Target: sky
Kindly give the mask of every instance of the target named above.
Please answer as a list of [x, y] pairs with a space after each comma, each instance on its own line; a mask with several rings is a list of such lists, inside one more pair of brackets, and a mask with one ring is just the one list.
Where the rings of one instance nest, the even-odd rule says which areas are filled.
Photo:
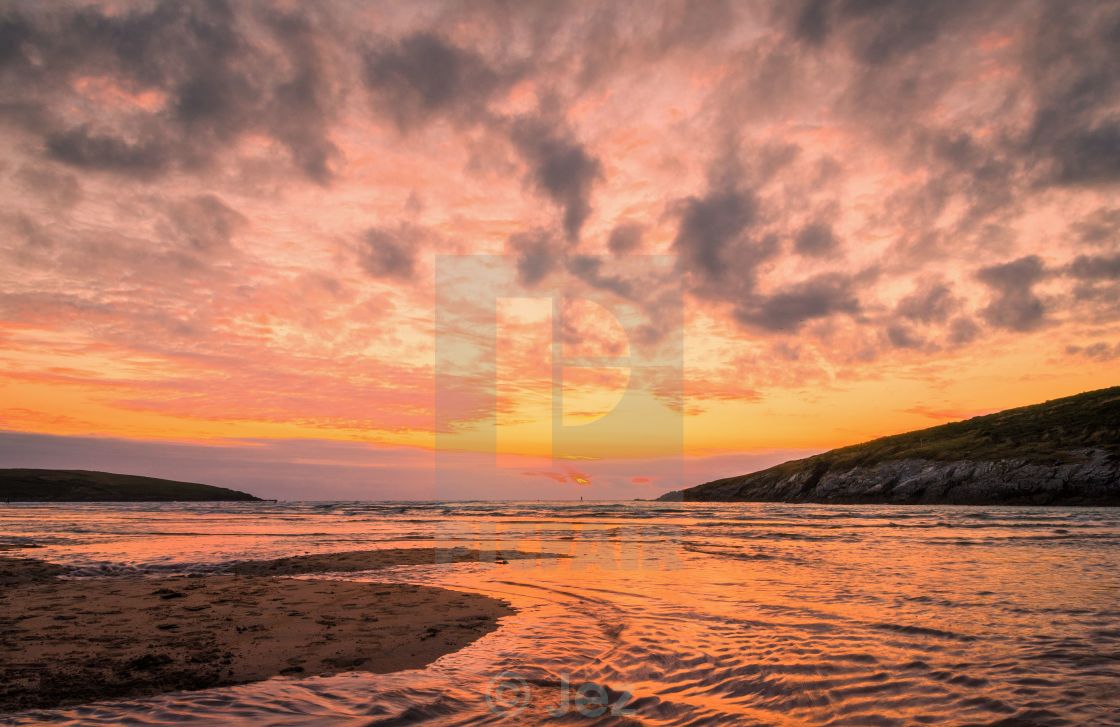
[[0, 0], [0, 464], [133, 472], [245, 488], [261, 496], [298, 499], [639, 498], [842, 445], [1116, 384], [1120, 339], [1120, 4], [1104, 2], [915, 3], [906, 1], [702, 2], [13, 2]]

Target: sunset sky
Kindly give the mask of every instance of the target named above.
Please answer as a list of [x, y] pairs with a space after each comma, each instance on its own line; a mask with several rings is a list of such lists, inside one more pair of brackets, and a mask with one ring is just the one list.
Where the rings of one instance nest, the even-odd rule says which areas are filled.
[[[0, 2], [0, 466], [89, 468], [204, 481], [280, 498], [635, 498], [759, 468], [807, 453], [1119, 383], [1120, 336], [1120, 2], [618, 2], [52, 3]], [[508, 282], [472, 278], [452, 309], [480, 335], [496, 330], [494, 367], [473, 378], [451, 370], [437, 394], [437, 267], [486, 254]], [[584, 453], [552, 457], [553, 356], [615, 358], [613, 366], [563, 369], [563, 424], [576, 427], [611, 411], [629, 385], [644, 422], [679, 422], [660, 450], [652, 433], [617, 426]], [[625, 361], [675, 352], [680, 376], [640, 373]], [[489, 393], [496, 395], [497, 456], [483, 432]], [[642, 320], [637, 336], [617, 320], [625, 309]], [[437, 447], [452, 479], [434, 477]]]

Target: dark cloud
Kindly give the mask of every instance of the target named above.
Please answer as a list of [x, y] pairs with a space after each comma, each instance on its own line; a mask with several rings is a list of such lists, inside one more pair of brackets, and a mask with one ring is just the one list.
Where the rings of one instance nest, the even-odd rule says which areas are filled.
[[1053, 176], [1059, 184], [1079, 184], [1099, 182], [1111, 182], [1120, 180], [1120, 122], [1107, 122], [1095, 127], [1076, 130], [1066, 134], [1039, 133], [1032, 142], [1048, 142], [1053, 156]]
[[801, 3], [779, 4], [780, 11], [790, 16], [794, 37], [814, 46], [820, 46], [835, 38], [841, 39], [855, 58], [866, 64], [877, 65], [889, 63], [902, 56], [917, 53], [940, 37], [956, 23], [975, 12], [970, 3], [915, 3], [908, 0], [807, 0]]
[[1072, 261], [1068, 268], [1068, 273], [1077, 279], [1091, 281], [1120, 281], [1120, 255], [1109, 256], [1087, 255], [1080, 255]]
[[959, 306], [960, 302], [952, 293], [951, 287], [943, 282], [935, 281], [926, 283], [920, 286], [912, 293], [898, 302], [896, 309], [897, 314], [909, 320], [922, 323], [937, 323], [944, 322]]
[[0, 69], [12, 66], [25, 66], [29, 60], [25, 53], [25, 44], [33, 39], [35, 35], [35, 30], [25, 17], [13, 12], [0, 17]]
[[[1120, 312], [1120, 284], [1107, 282], [1103, 283], [1096, 281], [1082, 281], [1074, 285], [1072, 292], [1074, 300], [1078, 302], [1090, 302], [1098, 304], [1099, 311], [1107, 312]], [[1099, 321], [1103, 316], [1097, 316]]]
[[938, 130], [914, 134], [914, 153], [939, 171], [924, 187], [923, 192], [935, 198], [929, 208], [940, 211], [950, 202], [953, 195], [959, 195], [968, 204], [968, 212], [958, 224], [957, 228], [964, 228], [984, 222], [993, 214], [1014, 204], [1018, 198], [1017, 181], [1019, 170], [1013, 155], [1000, 144], [982, 143], [969, 132]]
[[248, 222], [246, 218], [214, 195], [202, 195], [172, 204], [168, 212], [168, 218], [174, 230], [194, 251], [202, 253], [214, 253], [228, 248], [235, 233]]
[[509, 238], [507, 245], [511, 252], [515, 254], [519, 280], [525, 287], [532, 288], [560, 266], [562, 253], [557, 250], [558, 246], [554, 237], [547, 230], [534, 230], [529, 232], [519, 233]]
[[[1116, 112], [1120, 89], [1120, 5], [1078, 0], [1062, 3], [982, 2], [916, 3], [903, 0], [806, 0], [776, 7], [791, 36], [806, 47], [819, 50], [809, 57], [827, 61], [835, 53], [847, 54], [861, 65], [841, 82], [833, 111], [923, 173], [923, 181], [899, 188], [881, 218], [905, 224], [900, 253], [923, 250], [934, 256], [948, 246], [985, 245], [988, 230], [1001, 226], [1035, 192], [1045, 186], [1103, 186], [1120, 181], [1120, 117]], [[984, 68], [1013, 68], [1017, 71], [983, 97], [981, 117], [965, 110], [946, 124], [932, 111], [959, 104], [949, 101]]]
[[[0, 59], [0, 91], [7, 102], [0, 107], [0, 118], [40, 138], [47, 156], [77, 168], [145, 178], [177, 169], [195, 170], [221, 160], [223, 153], [247, 134], [261, 134], [281, 144], [304, 175], [318, 182], [328, 182], [337, 150], [327, 136], [335, 92], [320, 49], [321, 30], [309, 16], [233, 5], [221, 0], [190, 2], [163, 1], [110, 12], [94, 6], [53, 4], [25, 14], [15, 4], [0, 11], [0, 34], [10, 41]], [[155, 92], [165, 99], [159, 107], [103, 108], [80, 93], [74, 82], [79, 78], [106, 83], [133, 94]]]
[[679, 48], [702, 49], [709, 48], [712, 43], [730, 32], [736, 21], [736, 3], [732, 0], [712, 0], [699, 5], [687, 0], [673, 0], [664, 4], [659, 32], [655, 37], [654, 49], [660, 55]]
[[1023, 61], [1035, 107], [1032, 122], [1020, 150], [1040, 168], [1044, 181], [1065, 185], [1120, 181], [1120, 117], [1116, 115], [1115, 103], [1120, 91], [1120, 55], [1116, 50], [1120, 40], [1120, 7], [1113, 3], [1067, 2], [1044, 4], [1042, 13], [1023, 49]]
[[440, 118], [457, 124], [482, 123], [490, 133], [509, 139], [528, 168], [527, 182], [563, 209], [563, 228], [569, 242], [577, 242], [583, 225], [591, 210], [590, 200], [593, 186], [602, 176], [602, 163], [564, 127], [562, 116], [531, 115], [513, 118], [492, 113], [488, 107], [494, 94], [519, 79], [524, 70], [500, 71], [478, 52], [456, 46], [443, 37], [432, 33], [419, 33], [368, 51], [365, 58], [364, 77], [379, 112], [392, 118], [403, 132]]
[[1093, 246], [1102, 246], [1115, 245], [1120, 242], [1120, 208], [1106, 208], [1099, 209], [1072, 225], [1072, 229], [1077, 233], [1080, 241]]
[[1084, 346], [1072, 345], [1066, 347], [1066, 353], [1072, 355], [1078, 355], [1098, 361], [1110, 361], [1120, 357], [1120, 344], [1111, 345], [1105, 342], [1097, 342]]
[[593, 185], [602, 177], [602, 164], [586, 147], [556, 125], [536, 117], [519, 119], [512, 125], [511, 138], [529, 168], [529, 178], [533, 186], [552, 200], [563, 209], [563, 228], [569, 241], [578, 241], [583, 224], [591, 210], [590, 199]]
[[[775, 4], [796, 49], [793, 61], [807, 81], [793, 87], [810, 89], [801, 95], [800, 113], [813, 116], [824, 98], [833, 121], [860, 147], [868, 145], [909, 176], [870, 215], [872, 227], [897, 230], [889, 263], [898, 272], [913, 270], [948, 254], [972, 246], [991, 246], [991, 230], [1022, 201], [1023, 166], [1010, 140], [1022, 128], [1013, 128], [1012, 116], [1022, 113], [1013, 103], [1025, 95], [1013, 82], [993, 85], [983, 93], [983, 119], [974, 119], [975, 110], [962, 108], [957, 98], [965, 84], [974, 84], [978, 65], [998, 67], [1010, 57], [1015, 40], [997, 45], [992, 38], [1021, 38], [1023, 25], [1031, 20], [1034, 10], [1001, 0], [983, 3], [913, 3], [902, 0], [808, 0]], [[798, 98], [796, 91], [777, 89], [772, 92], [780, 99]], [[827, 88], [809, 85], [827, 77]]]
[[[769, 293], [758, 292], [760, 267], [781, 252], [781, 239], [773, 227], [784, 213], [781, 208], [763, 209], [762, 196], [776, 172], [796, 159], [798, 147], [783, 148], [771, 145], [744, 154], [747, 164], [736, 164], [737, 152], [725, 154], [710, 171], [709, 190], [702, 196], [692, 196], [675, 203], [671, 209], [679, 220], [673, 247], [679, 269], [686, 274], [686, 284], [694, 295], [728, 304], [735, 320], [746, 328], [775, 332], [795, 332], [808, 322], [843, 314], [856, 315], [863, 309], [854, 289], [865, 273], [854, 276], [834, 272], [818, 274], [796, 283], [781, 285]], [[835, 247], [835, 239], [825, 222], [805, 234], [805, 247], [819, 254]], [[742, 183], [744, 177], [753, 180], [755, 187]]]
[[168, 139], [148, 135], [143, 139], [134, 141], [115, 136], [95, 133], [87, 125], [49, 134], [45, 140], [47, 154], [59, 162], [82, 169], [123, 173], [143, 178], [153, 176], [167, 170], [171, 161], [171, 147]]
[[[709, 52], [735, 28], [744, 5], [730, 0], [710, 0], [701, 4], [684, 0], [663, 0], [655, 6], [648, 3], [609, 3], [580, 5], [579, 10], [594, 8], [592, 12], [575, 12], [563, 3], [521, 3], [516, 6], [519, 11], [537, 13], [539, 46], [546, 57], [552, 53], [572, 56], [580, 68], [576, 78], [582, 88], [587, 88], [615, 74], [636, 68], [648, 69], [676, 54]], [[563, 21], [578, 17], [579, 33], [564, 33]], [[557, 18], [562, 12], [567, 17]]]
[[49, 250], [53, 246], [53, 242], [41, 225], [23, 213], [17, 213], [9, 217], [0, 217], [0, 222], [10, 236], [7, 241], [17, 240], [20, 244], [16, 246], [8, 245], [8, 252], [20, 263], [28, 263], [35, 253]]
[[[733, 263], [742, 262], [741, 250], [751, 244], [743, 238], [756, 218], [758, 204], [753, 192], [732, 187], [711, 190], [704, 197], [689, 197], [678, 204], [679, 224], [673, 246], [681, 268], [699, 278], [698, 285], [720, 282], [726, 275], [745, 276], [753, 274], [753, 270]], [[759, 248], [759, 260], [773, 253], [772, 245], [770, 249]]]
[[296, 14], [274, 13], [267, 17], [268, 24], [287, 52], [293, 71], [274, 86], [265, 111], [271, 122], [269, 130], [274, 137], [287, 147], [295, 164], [311, 179], [324, 183], [334, 176], [333, 168], [341, 154], [329, 137], [329, 128], [334, 112], [335, 92], [329, 78], [331, 72], [319, 47], [320, 30], [307, 17]]
[[359, 261], [364, 270], [373, 277], [400, 280], [411, 280], [415, 274], [417, 249], [422, 243], [424, 235], [421, 230], [411, 225], [404, 224], [394, 229], [382, 227], [372, 228], [366, 232], [359, 247]]
[[833, 233], [831, 224], [816, 222], [807, 225], [800, 230], [795, 239], [794, 249], [802, 255], [815, 256], [827, 255], [838, 247], [838, 241]]
[[435, 33], [423, 32], [408, 36], [396, 42], [387, 43], [366, 52], [364, 60], [364, 81], [373, 94], [375, 103], [380, 111], [394, 118], [401, 131], [407, 131], [436, 117], [450, 118], [459, 122], [478, 121], [485, 115], [487, 105], [492, 95], [515, 78], [513, 74], [500, 74], [478, 53], [457, 47]]
[[644, 230], [641, 225], [634, 223], [623, 223], [616, 226], [612, 231], [608, 240], [608, 247], [611, 252], [617, 255], [621, 255], [633, 252], [641, 247]]
[[981, 312], [985, 320], [993, 326], [1019, 331], [1028, 331], [1039, 327], [1044, 322], [1045, 308], [1043, 301], [1034, 293], [1033, 288], [1046, 274], [1042, 259], [1032, 254], [1013, 261], [984, 268], [977, 273], [977, 278], [991, 289], [992, 297], [988, 305]]
[[911, 349], [921, 348], [925, 342], [907, 325], [899, 323], [895, 323], [888, 326], [886, 331], [888, 340], [894, 348]]
[[855, 281], [852, 277], [837, 273], [824, 273], [786, 287], [768, 296], [755, 296], [737, 306], [734, 311], [735, 318], [744, 324], [772, 331], [795, 332], [808, 321], [825, 318], [838, 314], [858, 314], [862, 307], [854, 291]]
[[566, 266], [568, 271], [592, 287], [598, 289], [610, 291], [626, 299], [634, 293], [630, 281], [620, 275], [610, 274], [604, 270], [605, 259], [599, 256], [577, 255], [568, 259]]
[[971, 317], [964, 316], [960, 316], [951, 321], [948, 330], [948, 336], [950, 344], [957, 346], [961, 346], [966, 345], [974, 341], [980, 335], [980, 328]]
[[1091, 320], [1101, 323], [1114, 321], [1120, 311], [1120, 255], [1079, 255], [1062, 271], [1076, 280], [1072, 290], [1072, 299], [1081, 306], [1080, 312], [1088, 315]]
[[813, 45], [822, 45], [830, 34], [832, 22], [832, 14], [830, 4], [827, 0], [809, 0], [800, 5], [793, 17], [793, 28], [795, 36]]

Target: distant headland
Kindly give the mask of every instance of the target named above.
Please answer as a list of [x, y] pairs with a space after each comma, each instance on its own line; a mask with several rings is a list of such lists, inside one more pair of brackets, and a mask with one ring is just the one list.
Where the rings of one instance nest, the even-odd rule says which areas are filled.
[[1113, 387], [884, 438], [781, 464], [762, 471], [713, 481], [660, 496], [662, 501], [744, 501], [861, 504], [1081, 505], [1092, 506], [1120, 506], [1120, 387]]
[[149, 477], [83, 470], [21, 469], [0, 469], [0, 501], [15, 502], [137, 502], [210, 501], [260, 501], [257, 497], [243, 492], [210, 485]]

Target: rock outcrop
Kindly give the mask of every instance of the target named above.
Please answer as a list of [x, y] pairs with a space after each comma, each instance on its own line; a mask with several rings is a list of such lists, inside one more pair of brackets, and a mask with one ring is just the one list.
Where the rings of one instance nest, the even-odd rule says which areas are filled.
[[883, 462], [871, 466], [821, 472], [809, 467], [778, 478], [759, 473], [719, 480], [686, 490], [666, 493], [661, 500], [804, 502], [849, 504], [859, 503], [1013, 505], [1071, 505], [1120, 506], [1120, 463], [1102, 450], [1088, 450], [1080, 453], [1082, 460], [1057, 464], [1040, 464], [1021, 459], [986, 461], [936, 461], [917, 459]]
[[843, 503], [1120, 506], [1120, 387], [1113, 387], [922, 430], [891, 436], [785, 463], [754, 473], [719, 480], [662, 495], [662, 501], [749, 501]]

